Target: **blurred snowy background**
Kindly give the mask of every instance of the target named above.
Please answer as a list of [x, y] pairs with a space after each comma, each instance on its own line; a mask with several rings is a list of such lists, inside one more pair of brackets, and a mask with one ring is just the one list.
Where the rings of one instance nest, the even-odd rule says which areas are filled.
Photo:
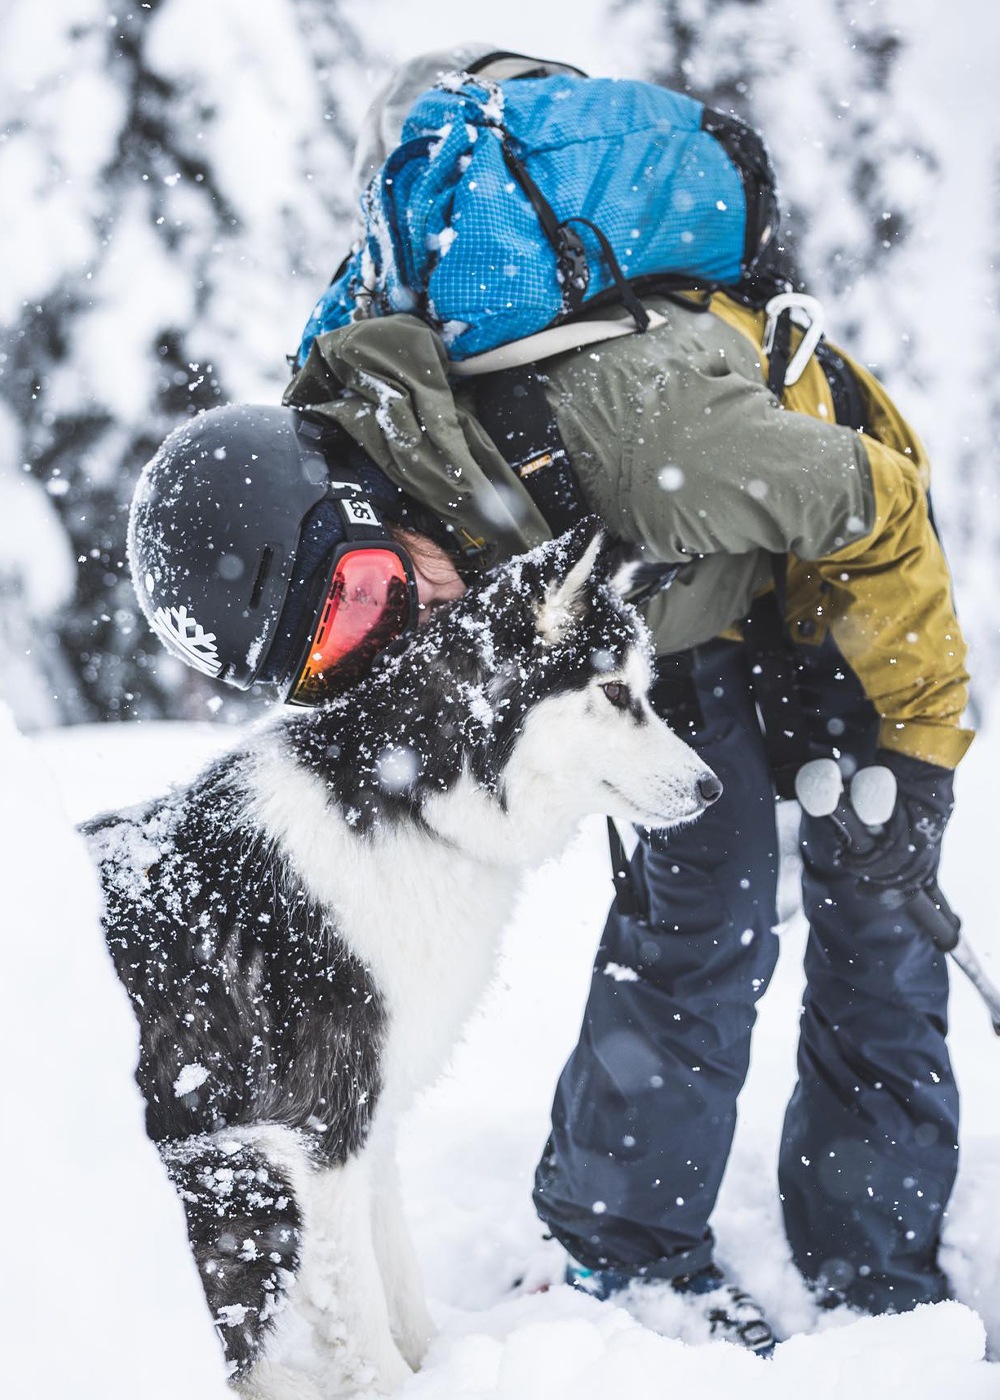
[[[372, 92], [397, 59], [470, 38], [571, 61], [595, 73], [659, 78], [760, 124], [771, 146], [788, 212], [783, 237], [804, 284], [827, 302], [832, 333], [885, 377], [935, 452], [935, 503], [957, 575], [962, 615], [975, 644], [981, 707], [1000, 664], [995, 597], [1000, 565], [1000, 419], [994, 386], [1000, 369], [996, 255], [1000, 242], [1000, 117], [995, 72], [1000, 10], [982, 0], [810, 0], [558, 0], [544, 7], [522, 0], [479, 10], [455, 0], [254, 0], [150, 0], [5, 0], [0, 15], [0, 678], [22, 728], [107, 719], [208, 716], [209, 685], [167, 659], [139, 622], [124, 567], [125, 514], [135, 476], [159, 439], [183, 416], [229, 398], [276, 401], [308, 310], [348, 246], [355, 201], [349, 177], [353, 136]], [[238, 695], [223, 702], [221, 718], [240, 719], [248, 706]]]

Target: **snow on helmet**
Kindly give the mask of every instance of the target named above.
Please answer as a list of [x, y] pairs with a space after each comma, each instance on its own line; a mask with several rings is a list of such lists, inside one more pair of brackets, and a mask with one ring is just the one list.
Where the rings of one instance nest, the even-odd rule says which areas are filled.
[[[346, 536], [358, 533], [382, 541], [386, 532], [372, 501], [385, 511], [405, 498], [340, 427], [291, 408], [233, 404], [201, 413], [173, 431], [141, 473], [129, 518], [128, 553], [134, 588], [147, 620], [169, 652], [197, 670], [244, 690], [258, 680], [283, 681], [270, 656], [274, 647], [290, 657], [310, 619], [283, 617], [296, 574], [318, 565]], [[299, 549], [307, 537], [309, 558], [303, 562]], [[352, 520], [362, 522], [359, 533], [351, 529]]]

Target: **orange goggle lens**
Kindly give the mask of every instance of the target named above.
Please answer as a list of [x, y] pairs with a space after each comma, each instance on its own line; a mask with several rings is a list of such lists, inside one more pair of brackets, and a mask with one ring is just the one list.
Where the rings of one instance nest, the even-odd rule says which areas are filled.
[[[352, 549], [337, 561], [317, 626], [298, 677], [288, 698], [301, 703], [313, 703], [353, 682], [367, 670], [378, 651], [402, 634], [410, 619], [410, 585], [406, 567], [400, 556], [385, 548]], [[332, 688], [330, 682], [335, 671], [337, 685]]]

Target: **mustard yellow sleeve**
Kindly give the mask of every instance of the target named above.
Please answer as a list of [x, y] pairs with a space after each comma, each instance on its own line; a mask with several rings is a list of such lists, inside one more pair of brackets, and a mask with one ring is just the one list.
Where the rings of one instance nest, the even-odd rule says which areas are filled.
[[[820, 635], [827, 626], [881, 717], [880, 742], [884, 747], [948, 767], [955, 767], [974, 737], [960, 722], [967, 700], [966, 649], [954, 611], [950, 574], [928, 514], [926, 494], [930, 473], [925, 447], [879, 381], [838, 347], [857, 380], [864, 402], [867, 432], [854, 435], [851, 443], [862, 448], [870, 469], [872, 496], [846, 525], [874, 522], [867, 532], [852, 538], [852, 528], [837, 528], [836, 533], [852, 542], [825, 556], [794, 554], [789, 557], [789, 609], [809, 621], [810, 635]], [[799, 381], [785, 392], [783, 402], [790, 415], [834, 420], [833, 402], [820, 365], [812, 358]], [[763, 337], [766, 317], [716, 295], [711, 309], [758, 347]], [[832, 489], [835, 477], [820, 494], [831, 522], [842, 522], [843, 502]], [[761, 353], [762, 374], [766, 374], [766, 357]]]
[[956, 766], [974, 737], [960, 722], [967, 700], [966, 648], [954, 610], [949, 570], [929, 517], [924, 484], [925, 463], [919, 446], [907, 456], [873, 437], [860, 435], [870, 463], [875, 505], [875, 525], [867, 536], [813, 564], [827, 586], [825, 602], [826, 621], [839, 648], [881, 716], [880, 743], [884, 747], [948, 767]]

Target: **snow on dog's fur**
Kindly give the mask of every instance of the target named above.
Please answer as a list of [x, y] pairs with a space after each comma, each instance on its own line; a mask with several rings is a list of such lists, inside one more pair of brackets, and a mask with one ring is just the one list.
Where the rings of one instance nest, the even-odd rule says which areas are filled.
[[[147, 1124], [184, 1203], [192, 1245], [233, 1378], [245, 1396], [284, 1400], [365, 1386], [391, 1392], [418, 1366], [432, 1331], [394, 1180], [393, 1125], [416, 1091], [440, 1073], [464, 1021], [491, 977], [498, 943], [523, 871], [563, 847], [584, 814], [599, 812], [659, 828], [690, 820], [717, 794], [713, 775], [649, 708], [650, 652], [645, 626], [613, 585], [600, 541], [579, 530], [503, 567], [429, 622], [348, 694], [313, 711], [283, 712], [183, 789], [142, 808], [97, 819], [86, 828], [105, 884], [107, 942], [141, 1024], [139, 1082], [147, 1102]], [[311, 1324], [311, 1379], [272, 1362], [291, 1313]]]

